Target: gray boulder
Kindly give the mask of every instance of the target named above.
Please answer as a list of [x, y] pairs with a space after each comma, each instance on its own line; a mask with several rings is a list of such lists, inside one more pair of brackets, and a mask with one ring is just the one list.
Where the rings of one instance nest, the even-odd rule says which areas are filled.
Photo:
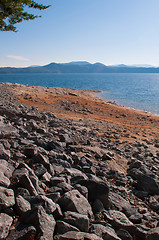
[[0, 165], [1, 173], [3, 173], [5, 177], [10, 178], [11, 177], [14, 170], [14, 169], [13, 165], [9, 162], [5, 160], [1, 159], [0, 160]]
[[11, 156], [10, 150], [6, 150], [2, 144], [0, 144], [0, 159], [9, 160]]
[[56, 209], [56, 204], [49, 198], [43, 195], [39, 195], [35, 197], [32, 197], [30, 200], [30, 204], [31, 202], [32, 207], [38, 206], [42, 206], [46, 212], [48, 214], [52, 214]]
[[130, 203], [118, 194], [114, 192], [110, 192], [109, 195], [109, 201], [111, 209], [119, 210], [120, 211], [125, 213], [127, 217], [130, 217], [132, 215], [136, 215], [138, 213], [136, 208], [133, 208]]
[[7, 208], [7, 207], [11, 207], [15, 204], [14, 193], [12, 189], [8, 189], [3, 187], [0, 187], [0, 209]]
[[123, 229], [119, 229], [117, 232], [118, 237], [119, 237], [123, 240], [133, 240], [133, 238], [128, 231], [127, 231]]
[[29, 176], [25, 174], [23, 175], [22, 175], [19, 181], [19, 184], [23, 187], [27, 189], [28, 189], [29, 193], [33, 196], [37, 196], [38, 194], [38, 193], [35, 188]]
[[92, 209], [94, 214], [102, 212], [104, 210], [104, 206], [102, 202], [98, 199], [96, 199], [92, 204]]
[[74, 186], [84, 197], [88, 199], [88, 189], [84, 186], [79, 185], [81, 184], [75, 184]]
[[89, 222], [90, 224], [89, 218], [85, 215], [73, 212], [68, 211], [64, 213], [64, 217], [63, 221], [64, 221], [76, 227], [80, 230], [84, 232], [88, 232], [89, 226]]
[[127, 229], [131, 229], [132, 226], [133, 228], [133, 223], [127, 218], [125, 214], [119, 211], [115, 210], [106, 210], [108, 211], [104, 211], [104, 216], [106, 221], [107, 219], [109, 223], [110, 222], [113, 226], [114, 227], [118, 229], [120, 228]]
[[13, 218], [4, 213], [0, 213], [0, 238], [1, 240], [6, 239], [7, 235], [8, 237], [9, 232], [9, 228], [11, 227], [13, 220]]
[[56, 229], [55, 230], [57, 234], [63, 234], [69, 231], [75, 231], [79, 232], [79, 229], [74, 226], [70, 225], [70, 224], [63, 221], [59, 221], [61, 220], [57, 221], [56, 222]]
[[148, 231], [146, 240], [158, 240], [159, 238], [159, 227], [155, 228], [154, 228], [149, 231]]
[[117, 235], [114, 229], [108, 226], [106, 226], [99, 224], [92, 224], [91, 229], [90, 227], [90, 232], [95, 234], [102, 238], [104, 240], [120, 240], [120, 239]]
[[7, 187], [9, 187], [10, 183], [10, 180], [5, 176], [3, 172], [0, 172], [0, 186]]
[[47, 169], [42, 165], [44, 164], [37, 163], [36, 162], [33, 166], [34, 171], [36, 176], [39, 178], [41, 178], [47, 171]]
[[16, 240], [31, 239], [35, 239], [36, 234], [37, 232], [34, 226], [20, 223], [19, 221], [12, 230], [11, 228], [9, 235], [6, 239], [7, 240]]
[[87, 187], [88, 191], [88, 198], [89, 202], [92, 202], [96, 200], [97, 199], [98, 199], [102, 202], [105, 209], [108, 209], [109, 207], [109, 201], [108, 196], [109, 192], [109, 188], [106, 182], [102, 181], [103, 180], [98, 180], [98, 178], [95, 180], [82, 180], [78, 183], [81, 185]]
[[94, 234], [92, 234], [81, 232], [69, 231], [62, 235], [58, 235], [54, 237], [54, 240], [86, 240], [84, 239], [89, 240], [101, 240], [103, 239]]
[[15, 208], [18, 214], [21, 215], [26, 212], [30, 210], [31, 210], [31, 204], [20, 195], [16, 197], [16, 201]]
[[87, 215], [92, 218], [93, 217], [93, 213], [90, 205], [87, 199], [77, 190], [72, 190], [70, 191], [65, 193], [59, 200], [59, 204], [64, 212], [67, 211], [73, 211], [82, 214]]
[[6, 124], [1, 121], [0, 122], [0, 138], [10, 138], [17, 137], [19, 136], [18, 131], [17, 129], [10, 124]]
[[32, 224], [37, 230], [40, 236], [40, 239], [43, 240], [53, 239], [53, 235], [56, 223], [54, 218], [53, 216], [46, 213], [42, 206], [39, 206], [31, 210], [24, 214], [23, 215], [21, 219], [22, 222], [28, 224]]
[[137, 182], [136, 186], [138, 190], [141, 190], [148, 193], [152, 195], [159, 195], [159, 184], [158, 180], [154, 177], [148, 176], [150, 175], [145, 174], [138, 169], [136, 168], [134, 168], [129, 171], [129, 175], [133, 177], [133, 178], [138, 181]]
[[86, 176], [87, 175], [83, 173], [79, 170], [75, 168], [65, 168], [65, 172], [66, 174], [71, 176], [71, 183], [74, 184], [78, 183], [80, 180], [86, 180], [89, 178]]

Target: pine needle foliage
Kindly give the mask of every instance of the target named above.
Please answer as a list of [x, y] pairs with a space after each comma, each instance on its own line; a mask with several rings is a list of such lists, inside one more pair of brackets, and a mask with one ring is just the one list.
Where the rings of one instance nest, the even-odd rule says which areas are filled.
[[36, 18], [40, 17], [42, 16], [32, 14], [27, 11], [27, 9], [31, 8], [33, 9], [44, 10], [51, 6], [50, 5], [46, 6], [47, 5], [40, 4], [32, 0], [0, 0], [0, 31], [11, 31], [15, 32], [17, 31], [16, 24], [21, 22], [25, 20], [33, 20]]

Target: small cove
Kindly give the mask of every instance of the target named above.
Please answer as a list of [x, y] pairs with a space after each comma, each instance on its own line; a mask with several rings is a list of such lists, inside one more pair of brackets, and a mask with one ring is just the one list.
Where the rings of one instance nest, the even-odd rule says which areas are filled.
[[159, 115], [159, 74], [155, 73], [156, 74], [145, 73], [147, 74], [137, 73], [109, 73], [101, 74], [103, 73], [87, 74], [41, 74], [37, 74], [0, 74], [0, 82], [4, 82], [17, 83], [27, 85], [39, 86], [52, 87], [58, 87], [71, 88], [93, 90], [99, 90], [103, 91], [96, 95], [101, 98], [116, 102], [117, 104], [137, 109], [154, 113]]

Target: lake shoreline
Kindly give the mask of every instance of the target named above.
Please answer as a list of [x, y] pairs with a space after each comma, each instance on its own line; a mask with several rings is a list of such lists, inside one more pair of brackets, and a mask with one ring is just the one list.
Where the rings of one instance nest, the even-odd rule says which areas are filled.
[[[147, 129], [153, 129], [154, 127], [154, 132], [157, 131], [159, 118], [158, 116], [152, 113], [148, 113], [143, 111], [121, 106], [111, 101], [100, 98], [95, 95], [102, 91], [96, 90], [82, 90], [71, 88], [55, 88], [49, 87], [33, 86], [17, 84], [11, 84], [7, 84], [12, 93], [19, 99], [19, 101], [30, 106], [35, 106], [39, 109], [46, 112], [52, 112], [61, 118], [77, 120], [82, 119], [89, 119], [95, 121], [101, 122], [105, 121], [116, 125], [119, 127], [131, 128], [129, 130], [133, 136], [133, 130], [135, 133], [135, 137], [139, 138], [138, 137], [138, 132], [142, 132], [144, 128], [147, 133]], [[151, 136], [150, 131], [147, 136]]]
[[24, 84], [24, 85], [28, 84], [32, 86], [55, 87], [74, 88], [76, 89], [99, 90], [103, 91], [98, 96], [106, 100], [115, 101], [118, 105], [132, 108], [141, 110], [142, 111], [150, 112], [159, 115], [159, 74], [128, 74], [123, 74], [27, 74], [20, 74], [0, 75], [0, 82], [6, 82]]
[[[57, 88], [53, 88], [0, 83], [0, 163], [2, 171], [0, 176], [1, 190], [1, 223], [5, 219], [4, 227], [7, 239], [17, 239], [17, 236], [26, 236], [26, 231], [32, 239], [42, 235], [47, 239], [64, 239], [66, 234], [68, 239], [73, 239], [76, 233], [80, 234], [81, 238], [102, 240], [98, 236], [100, 230], [109, 233], [113, 238], [120, 239], [119, 229], [124, 227], [131, 238], [146, 240], [153, 232], [158, 233], [158, 225], [159, 165], [159, 117], [116, 105], [94, 96], [98, 91]], [[72, 220], [71, 224], [67, 223], [66, 215]], [[92, 227], [98, 227], [96, 232], [92, 234]], [[83, 220], [82, 229], [79, 223], [79, 218]], [[47, 226], [52, 226], [48, 232]], [[75, 229], [70, 236], [72, 229]]]

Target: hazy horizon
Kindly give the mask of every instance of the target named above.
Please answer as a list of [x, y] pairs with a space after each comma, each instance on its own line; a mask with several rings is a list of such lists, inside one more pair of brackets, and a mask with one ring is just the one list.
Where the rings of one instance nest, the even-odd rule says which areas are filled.
[[91, 64], [95, 64], [97, 63], [104, 64], [106, 66], [120, 66], [124, 65], [128, 67], [146, 67], [144, 68], [149, 67], [155, 67], [153, 68], [159, 67], [159, 66], [157, 66], [146, 64], [136, 64], [128, 65], [123, 63], [113, 64], [115, 65], [107, 64], [107, 65], [101, 62], [89, 62], [85, 60], [81, 61], [83, 60], [74, 60], [76, 61], [64, 62], [50, 62], [43, 65], [39, 65], [37, 64], [33, 65], [19, 66], [21, 67], [15, 66], [0, 66], [0, 68], [6, 67], [21, 68], [36, 67], [43, 67], [43, 66], [51, 64], [51, 63], [62, 64], [74, 63], [87, 62]]

